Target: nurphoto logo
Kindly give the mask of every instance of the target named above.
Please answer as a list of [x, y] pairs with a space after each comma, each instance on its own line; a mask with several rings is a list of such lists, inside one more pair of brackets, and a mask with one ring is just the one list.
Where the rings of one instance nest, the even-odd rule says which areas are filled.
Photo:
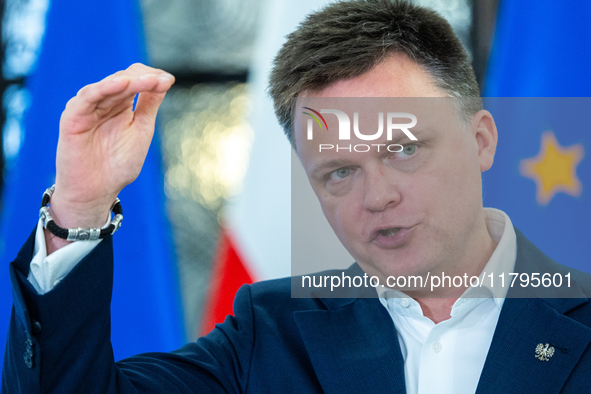
[[[392, 141], [395, 129], [401, 131], [411, 140], [418, 141], [409, 129], [417, 125], [417, 117], [411, 113], [401, 112], [387, 112], [385, 117], [383, 112], [378, 112], [378, 127], [376, 132], [372, 134], [365, 134], [360, 131], [359, 126], [359, 112], [353, 112], [353, 132], [356, 138], [365, 141], [374, 141], [380, 139], [384, 132], [384, 118], [386, 118], [386, 140]], [[349, 117], [345, 112], [335, 109], [322, 109], [318, 111], [308, 107], [302, 107], [310, 112], [303, 112], [303, 114], [308, 115], [307, 124], [307, 140], [313, 140], [314, 134], [314, 121], [317, 123], [321, 131], [328, 130], [328, 125], [325, 118], [322, 114], [332, 114], [337, 117], [338, 125], [338, 139], [341, 141], [351, 140], [351, 122]], [[372, 146], [376, 146], [379, 152], [380, 147], [384, 147], [391, 152], [400, 152], [405, 148], [399, 144], [359, 144], [342, 147], [338, 145], [330, 144], [319, 144], [319, 151], [336, 149], [336, 151], [345, 150], [359, 152], [368, 152]], [[406, 122], [401, 123], [399, 119], [405, 119]]]

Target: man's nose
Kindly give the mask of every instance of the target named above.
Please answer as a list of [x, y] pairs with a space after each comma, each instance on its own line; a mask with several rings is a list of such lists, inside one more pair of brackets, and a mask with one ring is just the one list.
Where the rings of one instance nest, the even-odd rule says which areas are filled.
[[384, 168], [367, 171], [364, 178], [364, 200], [363, 204], [366, 209], [373, 211], [382, 211], [389, 207], [397, 205], [401, 200], [401, 195], [394, 182], [385, 172]]

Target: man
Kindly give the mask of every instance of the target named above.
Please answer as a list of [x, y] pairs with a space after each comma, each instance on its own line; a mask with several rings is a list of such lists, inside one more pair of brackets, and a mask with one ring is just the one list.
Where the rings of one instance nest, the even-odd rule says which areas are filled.
[[[291, 298], [290, 279], [263, 282], [241, 288], [235, 299], [235, 314], [203, 338], [176, 351], [140, 355], [115, 363], [109, 340], [109, 309], [113, 262], [110, 235], [99, 241], [69, 242], [57, 236], [58, 230], [38, 226], [10, 267], [15, 301], [3, 370], [3, 392], [167, 392], [327, 392], [467, 393], [508, 392], [591, 392], [591, 311], [589, 277], [578, 274], [569, 299], [501, 298], [490, 284], [488, 298], [465, 298], [466, 286], [442, 288], [433, 298], [422, 292], [399, 298], [388, 297], [392, 290], [379, 289], [380, 298], [349, 297]], [[332, 228], [358, 263], [340, 274], [377, 276], [383, 284], [390, 276], [463, 275], [478, 277], [491, 266], [497, 272], [551, 272], [567, 275], [567, 269], [551, 261], [514, 229], [505, 213], [483, 210], [480, 173], [491, 167], [498, 137], [492, 116], [479, 103], [477, 85], [463, 49], [444, 20], [432, 12], [403, 2], [359, 1], [336, 3], [310, 16], [288, 40], [276, 59], [270, 87], [278, 116], [300, 158]], [[60, 123], [55, 189], [48, 210], [60, 229], [103, 227], [119, 191], [138, 176], [150, 142], [157, 110], [174, 77], [142, 65], [134, 65], [82, 90], [67, 105]], [[292, 111], [292, 100], [322, 100], [337, 97], [433, 97], [412, 110], [430, 126], [417, 131], [417, 140], [398, 139], [401, 150], [361, 154], [318, 151], [318, 144], [334, 141], [328, 132], [308, 140]], [[136, 109], [132, 111], [133, 97], [140, 93]], [[425, 102], [435, 102], [426, 115]]]

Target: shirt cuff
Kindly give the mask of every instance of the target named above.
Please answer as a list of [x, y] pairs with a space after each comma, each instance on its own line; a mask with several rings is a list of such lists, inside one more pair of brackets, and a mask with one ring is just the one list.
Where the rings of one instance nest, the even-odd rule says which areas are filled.
[[41, 220], [39, 220], [36, 231], [34, 251], [34, 256], [31, 262], [29, 274], [27, 279], [40, 295], [42, 295], [52, 290], [72, 269], [102, 241], [102, 239], [91, 241], [76, 241], [62, 248], [47, 256], [47, 252], [43, 227]]

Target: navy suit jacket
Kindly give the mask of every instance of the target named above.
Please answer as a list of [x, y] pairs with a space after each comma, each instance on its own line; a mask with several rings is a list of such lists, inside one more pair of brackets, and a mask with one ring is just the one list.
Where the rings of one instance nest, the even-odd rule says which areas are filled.
[[[290, 279], [266, 281], [242, 287], [236, 297], [234, 307], [235, 316], [230, 316], [206, 336], [171, 353], [149, 353], [114, 362], [110, 340], [110, 304], [113, 268], [112, 239], [107, 238], [49, 293], [39, 296], [26, 280], [33, 251], [33, 233], [10, 268], [13, 287], [14, 302], [4, 361], [2, 393], [36, 393], [41, 392], [78, 393], [290, 393], [405, 393], [404, 364], [393, 321], [377, 298], [291, 298]], [[575, 298], [562, 299], [506, 298], [480, 379], [476, 393], [591, 393], [591, 311], [589, 275], [579, 275], [573, 282]], [[549, 259], [517, 231], [517, 266], [532, 272], [566, 272], [566, 268]], [[534, 358], [538, 343], [550, 344], [557, 350], [548, 362]], [[348, 273], [361, 272], [355, 264]]]

